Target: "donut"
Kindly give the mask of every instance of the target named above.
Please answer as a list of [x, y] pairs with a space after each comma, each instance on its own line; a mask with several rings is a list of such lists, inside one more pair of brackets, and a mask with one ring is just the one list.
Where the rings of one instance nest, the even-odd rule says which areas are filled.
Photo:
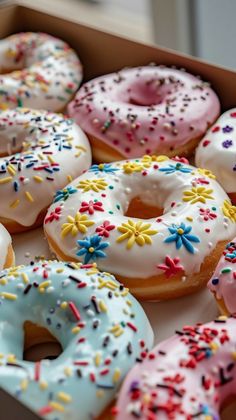
[[0, 41], [0, 109], [13, 108], [20, 106], [59, 112], [63, 110], [79, 87], [82, 77], [82, 69], [80, 61], [75, 52], [63, 41], [50, 35], [44, 33], [22, 32], [8, 37]]
[[0, 113], [0, 170], [0, 214], [0, 220], [11, 233], [20, 232], [42, 224], [45, 213], [57, 189], [63, 188], [73, 179], [89, 168], [91, 161], [91, 153], [88, 141], [84, 133], [72, 120], [47, 111], [33, 110], [26, 108], [17, 108], [13, 110], [7, 110]]
[[155, 347], [141, 364], [136, 364], [126, 378], [120, 392], [117, 404], [113, 411], [115, 420], [133, 420], [137, 419], [144, 420], [190, 420], [194, 419], [215, 420], [220, 420], [220, 410], [229, 404], [229, 398], [235, 396], [236, 384], [236, 339], [235, 335], [236, 319], [222, 316], [214, 321], [203, 325], [185, 326], [182, 330], [176, 331], [175, 335]]
[[[112, 402], [119, 387], [126, 374], [136, 361], [142, 361], [153, 344], [153, 333], [148, 320], [141, 306], [123, 285], [119, 283], [111, 274], [99, 272], [94, 264], [83, 265], [79, 264], [44, 261], [32, 265], [15, 267], [1, 272], [0, 279], [0, 350], [1, 354], [0, 375], [0, 385], [9, 392], [36, 412], [43, 418], [62, 420], [68, 419], [73, 420], [104, 419], [104, 413]], [[25, 340], [25, 349], [52, 341], [60, 342], [63, 352], [54, 360], [44, 359], [35, 363], [22, 359]]]
[[235, 239], [227, 244], [219, 262], [214, 273], [209, 281], [207, 285], [209, 289], [214, 295], [221, 312], [226, 315], [230, 315], [231, 314], [236, 315], [236, 275], [236, 237]]
[[68, 106], [68, 112], [88, 135], [91, 143], [94, 158], [99, 162], [109, 162], [122, 159], [140, 157], [145, 154], [165, 154], [169, 156], [182, 155], [190, 155], [209, 126], [213, 124], [219, 114], [220, 106], [218, 98], [209, 85], [190, 74], [176, 69], [162, 66], [144, 66], [146, 67], [131, 68], [97, 78], [86, 83], [80, 88], [74, 99]]
[[102, 270], [113, 272], [122, 283], [129, 287], [133, 294], [143, 300], [154, 300], [167, 299], [195, 292], [209, 279], [227, 242], [236, 234], [236, 208], [232, 206], [226, 194], [210, 172], [190, 166], [185, 159], [170, 159], [166, 156], [145, 155], [143, 158], [95, 165], [67, 186], [73, 191], [65, 202], [63, 192], [57, 191], [54, 202], [49, 208], [44, 223], [45, 234], [51, 248], [60, 259], [66, 261], [80, 261], [85, 264], [95, 261]]
[[12, 245], [12, 240], [10, 235], [3, 225], [1, 223], [0, 226], [0, 250], [1, 248], [0, 257], [0, 269], [11, 267], [15, 262], [15, 257]]
[[197, 166], [201, 166], [210, 170], [216, 175], [217, 179], [223, 187], [230, 197], [233, 203], [236, 204], [236, 108], [224, 112], [216, 122], [211, 129], [210, 128], [200, 143], [196, 151], [195, 160]]

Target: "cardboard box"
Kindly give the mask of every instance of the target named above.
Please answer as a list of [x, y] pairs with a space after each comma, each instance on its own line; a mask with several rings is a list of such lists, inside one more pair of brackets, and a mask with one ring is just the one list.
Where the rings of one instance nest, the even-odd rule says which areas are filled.
[[[78, 52], [84, 67], [84, 81], [103, 74], [115, 71], [127, 66], [139, 66], [154, 62], [158, 64], [173, 65], [184, 68], [195, 75], [199, 75], [205, 80], [210, 82], [219, 96], [223, 110], [236, 106], [236, 72], [204, 62], [189, 56], [178, 54], [173, 51], [153, 46], [149, 46], [116, 36], [109, 33], [103, 32], [71, 20], [66, 20], [61, 17], [54, 15], [40, 11], [40, 5], [35, 5], [31, 7], [24, 6], [20, 1], [16, 3], [6, 2], [0, 5], [0, 37], [3, 38], [11, 34], [23, 31], [42, 31], [61, 38], [66, 41]], [[176, 327], [185, 322], [190, 323], [198, 321], [203, 322], [213, 319], [217, 312], [214, 301], [211, 296], [202, 294], [177, 300], [178, 302], [166, 302], [159, 304], [148, 304], [143, 305], [151, 320], [154, 330], [158, 327], [158, 336], [161, 340], [172, 333]], [[35, 420], [39, 417], [33, 413], [9, 395], [0, 389], [0, 400], [1, 404], [0, 419], [13, 419]], [[43, 239], [39, 237], [39, 230], [16, 236], [14, 244], [18, 263], [24, 263], [24, 251], [29, 250], [37, 252], [44, 252]], [[233, 408], [225, 419], [235, 419], [235, 412]], [[158, 318], [166, 322], [162, 330]]]

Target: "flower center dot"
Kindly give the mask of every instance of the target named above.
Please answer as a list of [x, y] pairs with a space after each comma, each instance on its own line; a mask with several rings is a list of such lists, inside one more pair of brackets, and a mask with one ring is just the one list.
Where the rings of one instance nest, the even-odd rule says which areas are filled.
[[184, 231], [182, 228], [179, 228], [177, 231], [178, 234], [181, 235], [185, 232]]
[[92, 247], [91, 247], [88, 249], [90, 253], [93, 253], [94, 252], [94, 248]]

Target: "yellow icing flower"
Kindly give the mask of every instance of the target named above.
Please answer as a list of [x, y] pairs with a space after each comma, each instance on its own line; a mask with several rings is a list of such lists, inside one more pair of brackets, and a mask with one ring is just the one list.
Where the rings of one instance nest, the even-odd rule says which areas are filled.
[[146, 244], [152, 244], [152, 240], [149, 236], [154, 235], [159, 231], [155, 230], [151, 230], [149, 229], [151, 225], [152, 224], [146, 223], [141, 222], [143, 221], [139, 221], [136, 223], [129, 219], [127, 223], [122, 223], [122, 225], [117, 228], [119, 232], [123, 233], [122, 234], [117, 240], [118, 243], [128, 239], [127, 245], [126, 247], [127, 249], [131, 249], [134, 244], [135, 243], [136, 243], [140, 246], [142, 246]]
[[156, 162], [162, 162], [170, 159], [168, 158], [170, 157], [163, 155], [157, 155], [159, 156], [153, 155], [145, 155], [141, 158], [141, 162], [145, 164], [149, 164], [149, 168], [151, 164], [151, 163]]
[[216, 179], [216, 177], [210, 170], [201, 168], [198, 168], [198, 172], [202, 175], [212, 179]]
[[231, 220], [231, 221], [236, 222], [236, 206], [233, 206], [228, 200], [224, 200], [223, 206], [222, 208], [223, 214]]
[[91, 220], [89, 220], [88, 216], [77, 212], [75, 216], [76, 217], [68, 216], [67, 217], [67, 223], [65, 223], [61, 226], [62, 232], [61, 230], [61, 235], [63, 238], [69, 234], [73, 235], [71, 236], [76, 236], [78, 232], [85, 233], [87, 232], [87, 228], [93, 225], [95, 222]]
[[133, 162], [128, 162], [123, 165], [123, 169], [125, 173], [130, 174], [134, 172], [141, 172], [143, 170], [143, 166], [139, 163]]
[[108, 184], [104, 181], [104, 178], [99, 178], [101, 179], [92, 179], [84, 180], [80, 181], [77, 187], [78, 188], [83, 189], [83, 192], [86, 192], [92, 190], [95, 192], [99, 192], [99, 190], [105, 190]]
[[184, 192], [184, 194], [183, 201], [188, 202], [189, 202], [192, 204], [194, 204], [198, 202], [205, 203], [207, 199], [212, 199], [214, 198], [210, 195], [213, 191], [212, 189], [208, 189], [204, 187], [193, 187], [192, 189]]

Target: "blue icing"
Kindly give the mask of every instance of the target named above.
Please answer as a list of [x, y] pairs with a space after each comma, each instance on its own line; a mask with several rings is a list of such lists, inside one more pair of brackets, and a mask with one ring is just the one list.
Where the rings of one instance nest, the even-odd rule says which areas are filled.
[[[140, 340], [144, 340], [149, 349], [153, 343], [153, 332], [144, 311], [134, 297], [110, 274], [98, 272], [94, 264], [80, 268], [78, 263], [73, 265], [59, 262], [41, 262], [31, 266], [22, 266], [5, 270], [0, 273], [0, 351], [1, 355], [0, 376], [0, 385], [44, 417], [51, 420], [77, 420], [79, 415], [80, 420], [86, 420], [91, 417], [98, 416], [114, 398], [122, 380], [140, 355], [141, 349]], [[41, 360], [38, 378], [36, 364], [22, 359], [24, 338], [23, 325], [26, 320], [44, 326], [62, 344], [63, 353], [54, 360]]]

